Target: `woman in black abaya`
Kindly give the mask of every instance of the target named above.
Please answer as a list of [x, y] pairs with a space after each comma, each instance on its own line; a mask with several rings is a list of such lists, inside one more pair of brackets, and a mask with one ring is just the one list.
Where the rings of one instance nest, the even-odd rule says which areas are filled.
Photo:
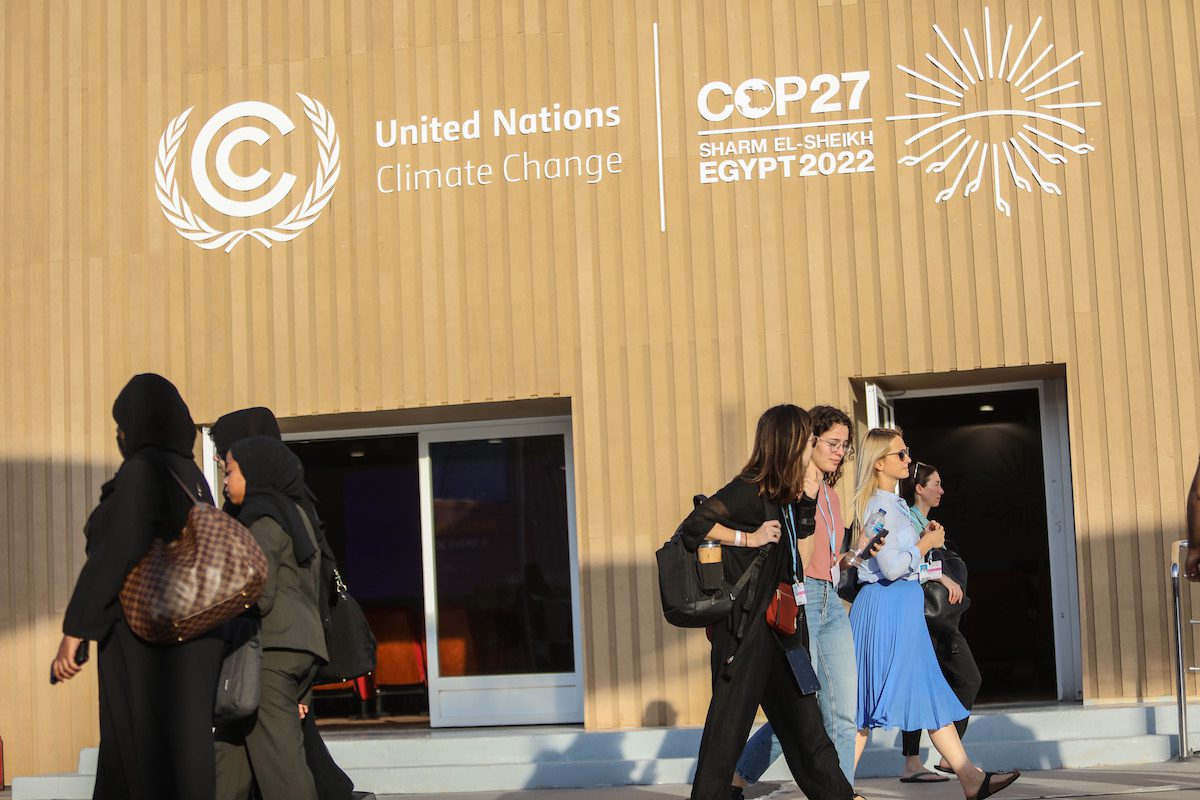
[[124, 460], [116, 475], [102, 487], [100, 501], [85, 526], [87, 559], [76, 583], [63, 623], [64, 636], [51, 670], [60, 681], [72, 678], [81, 670], [74, 658], [82, 640], [97, 641], [100, 714], [100, 745], [94, 797], [98, 800], [162, 800], [211, 800], [215, 791], [215, 777], [212, 714], [224, 643], [218, 631], [185, 643], [158, 645], [139, 639], [126, 623], [117, 597], [127, 574], [149, 550], [156, 537], [172, 542], [184, 526], [192, 501], [168, 473], [170, 469], [204, 501], [213, 502], [204, 479], [191, 457], [196, 431], [187, 407], [172, 383], [155, 374], [140, 374], [131, 379], [113, 403], [118, 445]]

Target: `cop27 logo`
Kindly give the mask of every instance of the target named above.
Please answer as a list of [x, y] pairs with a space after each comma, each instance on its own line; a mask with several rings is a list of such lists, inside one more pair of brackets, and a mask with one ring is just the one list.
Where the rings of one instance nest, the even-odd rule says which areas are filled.
[[[291, 241], [315, 222], [331, 199], [340, 170], [340, 143], [333, 118], [321, 103], [297, 92], [318, 144], [318, 161], [314, 179], [301, 200], [279, 221], [267, 227], [248, 227], [222, 231], [212, 226], [193, 210], [180, 191], [176, 170], [181, 144], [193, 106], [169, 122], [159, 141], [155, 167], [156, 194], [166, 218], [181, 236], [207, 251], [222, 248], [228, 253], [247, 236], [270, 248], [272, 243]], [[284, 172], [265, 194], [253, 200], [234, 200], [217, 189], [209, 175], [208, 160], [217, 134], [229, 123], [243, 118], [265, 121], [284, 137], [296, 128], [287, 115], [275, 106], [260, 101], [244, 101], [225, 107], [212, 116], [200, 129], [192, 146], [190, 164], [192, 183], [203, 201], [215, 211], [235, 219], [243, 219], [267, 213], [282, 203], [297, 181], [296, 175]], [[234, 170], [229, 160], [233, 149], [244, 141], [262, 146], [271, 135], [260, 127], [241, 126], [227, 132], [217, 145], [214, 160], [216, 176], [229, 189], [246, 192], [258, 190], [272, 178], [271, 173], [261, 168], [247, 176]]]
[[1011, 205], [1005, 194], [1008, 186], [1031, 193], [1035, 184], [1044, 194], [1061, 195], [1063, 190], [1050, 179], [1049, 169], [1068, 164], [1069, 155], [1083, 156], [1094, 150], [1079, 119], [1083, 109], [1101, 106], [1100, 102], [1081, 98], [1076, 93], [1081, 81], [1072, 78], [1071, 68], [1084, 54], [1082, 50], [1061, 60], [1052, 53], [1055, 44], [1035, 45], [1035, 36], [1043, 20], [1038, 16], [1021, 44], [1020, 34], [1014, 39], [1014, 26], [1010, 23], [1001, 43], [998, 29], [994, 37], [989, 7], [984, 10], [984, 29], [978, 45], [970, 30], [964, 26], [958, 48], [936, 23], [933, 28], [945, 51], [924, 53], [929, 65], [924, 72], [901, 65], [897, 69], [924, 85], [904, 96], [921, 104], [919, 112], [886, 117], [889, 122], [920, 120], [920, 128], [903, 142], [922, 151], [899, 159], [901, 165], [916, 167], [929, 160], [925, 172], [954, 177], [934, 198], [937, 203], [977, 192], [989, 178], [996, 210], [1011, 217]]

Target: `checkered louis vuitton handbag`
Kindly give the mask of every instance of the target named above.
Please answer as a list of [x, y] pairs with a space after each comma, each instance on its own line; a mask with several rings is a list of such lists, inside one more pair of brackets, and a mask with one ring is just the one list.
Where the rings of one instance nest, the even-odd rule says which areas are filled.
[[183, 642], [194, 638], [239, 615], [261, 596], [267, 575], [267, 559], [247, 528], [229, 515], [195, 496], [173, 470], [166, 467], [193, 503], [179, 538], [169, 543], [156, 539], [150, 550], [127, 576], [119, 596], [127, 623], [138, 636], [150, 642]]

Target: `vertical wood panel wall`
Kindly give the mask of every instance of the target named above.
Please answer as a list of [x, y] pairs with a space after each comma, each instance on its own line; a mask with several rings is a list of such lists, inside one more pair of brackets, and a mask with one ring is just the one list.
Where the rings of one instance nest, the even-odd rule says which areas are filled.
[[[1067, 367], [1086, 698], [1096, 700], [1158, 697], [1170, 693], [1168, 598], [1162, 566], [1168, 542], [1181, 536], [1183, 492], [1200, 450], [1198, 303], [1200, 160], [1198, 15], [1193, 0], [994, 0], [992, 25], [1023, 31], [1044, 17], [1035, 45], [1054, 42], [1058, 59], [1085, 50], [1072, 72], [1101, 107], [1075, 111], [1096, 151], [1046, 173], [1065, 190], [1061, 198], [1010, 191], [1012, 218], [997, 215], [988, 192], [933, 205], [944, 178], [895, 164], [915, 123], [882, 123], [883, 116], [912, 111], [903, 94], [921, 88], [894, 69], [939, 48], [933, 29], [983, 31], [982, 1], [704, 0], [396, 0], [43, 2], [0, 5], [0, 260], [0, 415], [0, 725], [11, 775], [66, 769], [97, 738], [95, 673], [52, 690], [45, 680], [70, 588], [83, 560], [82, 525], [116, 459], [109, 404], [132, 372], [158, 370], [178, 383], [199, 422], [248, 404], [269, 404], [282, 417], [569, 395], [573, 406], [589, 728], [702, 722], [709, 692], [704, 637], [662, 623], [652, 555], [698, 491], [716, 489], [743, 460], [757, 412], [776, 401], [851, 403], [853, 378], [1060, 362]], [[299, 127], [284, 143], [236, 152], [241, 171], [290, 169], [307, 183], [318, 154], [293, 93], [319, 98], [338, 122], [343, 174], [322, 219], [291, 243], [204, 252], [166, 224], [153, 191], [155, 148], [168, 120], [195, 105], [185, 149], [206, 117], [232, 102], [260, 98], [287, 110]], [[698, 182], [696, 91], [707, 80], [870, 69], [864, 114], [875, 117], [875, 174], [704, 185]], [[624, 170], [594, 186], [567, 179], [382, 196], [374, 189], [374, 169], [390, 156], [374, 144], [375, 121], [473, 110], [555, 103], [621, 107], [619, 127], [405, 148], [402, 160], [424, 167], [498, 159], [523, 147], [536, 157], [620, 151]], [[659, 232], [653, 22], [660, 23], [667, 233]]]

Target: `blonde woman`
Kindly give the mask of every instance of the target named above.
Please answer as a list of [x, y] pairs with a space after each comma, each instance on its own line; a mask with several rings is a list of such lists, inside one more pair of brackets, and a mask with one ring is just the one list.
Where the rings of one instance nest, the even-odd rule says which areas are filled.
[[969, 715], [946, 681], [937, 662], [924, 620], [924, 596], [918, 580], [919, 566], [930, 549], [944, 545], [945, 532], [936, 520], [917, 532], [905, 502], [895, 493], [899, 481], [909, 475], [911, 459], [899, 429], [876, 429], [867, 432], [859, 451], [853, 513], [859, 525], [880, 511], [888, 533], [879, 552], [859, 567], [859, 581], [864, 584], [849, 613], [858, 669], [856, 763], [863, 753], [870, 728], [898, 728], [905, 730], [928, 730], [934, 745], [955, 771], [967, 800], [983, 800], [1015, 782], [1020, 771], [1001, 773], [983, 772], [969, 760], [953, 723]]

